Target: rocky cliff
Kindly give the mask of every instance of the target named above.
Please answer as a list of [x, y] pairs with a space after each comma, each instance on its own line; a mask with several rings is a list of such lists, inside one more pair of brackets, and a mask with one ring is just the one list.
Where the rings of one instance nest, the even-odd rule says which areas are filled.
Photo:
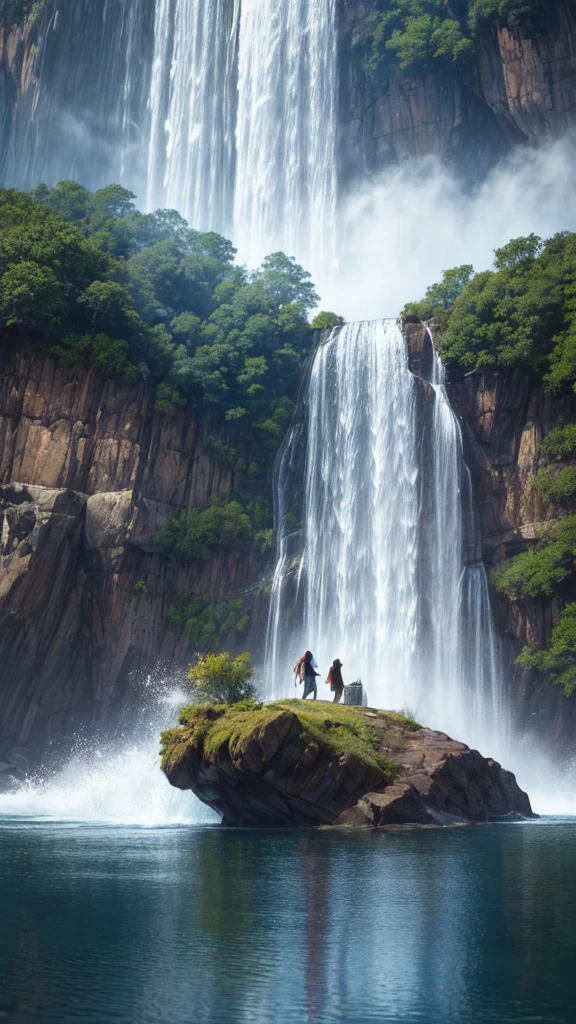
[[[497, 23], [482, 30], [476, 46], [472, 66], [461, 72], [434, 71], [415, 78], [386, 62], [373, 77], [366, 70], [380, 5], [371, 0], [341, 0], [341, 118], [343, 126], [343, 159], [350, 177], [377, 171], [390, 164], [435, 153], [470, 178], [479, 178], [514, 144], [535, 145], [561, 137], [576, 121], [576, 9], [571, 0], [551, 0], [544, 8], [537, 32], [523, 20], [510, 27]], [[470, 1], [461, 5], [468, 10]]]
[[[244, 595], [247, 611], [255, 598], [246, 592], [256, 585], [263, 570], [262, 556], [253, 549], [234, 554], [222, 551], [207, 561], [177, 562], [162, 555], [153, 540], [157, 528], [194, 506], [206, 506], [213, 495], [230, 496], [236, 488], [235, 475], [206, 454], [207, 422], [190, 411], [167, 415], [154, 414], [154, 388], [144, 382], [128, 388], [91, 370], [67, 376], [42, 351], [3, 349], [0, 356], [0, 508], [1, 540], [0, 609], [0, 761], [37, 754], [76, 728], [109, 721], [122, 706], [140, 701], [144, 670], [168, 663], [174, 670], [190, 661], [193, 651], [178, 631], [169, 627], [164, 616], [174, 593], [200, 594], [217, 602]], [[226, 639], [231, 646], [247, 643], [247, 637], [232, 635]]]
[[308, 704], [295, 700], [260, 706], [191, 706], [180, 712], [181, 727], [163, 734], [163, 768], [171, 784], [183, 790], [189, 789], [223, 817], [223, 824], [253, 826], [298, 826], [331, 824], [353, 826], [376, 826], [406, 824], [446, 825], [533, 816], [528, 797], [520, 790], [513, 775], [492, 760], [441, 733], [423, 728], [401, 715], [366, 709]]
[[[529, 548], [555, 519], [556, 512], [533, 488], [532, 483], [542, 465], [540, 451], [541, 441], [558, 421], [573, 422], [576, 418], [576, 397], [567, 395], [555, 399], [545, 392], [542, 382], [519, 368], [454, 375], [446, 388], [462, 428], [465, 460], [472, 474], [475, 504], [482, 546], [482, 557], [489, 568]], [[560, 603], [554, 600], [514, 600], [493, 591], [493, 603], [498, 631], [502, 639], [506, 674], [515, 696], [515, 716], [519, 727], [554, 748], [556, 754], [571, 748], [576, 724], [576, 701], [564, 697], [561, 688], [545, 681], [531, 670], [522, 669], [514, 663], [525, 644], [546, 647], [560, 614]], [[409, 347], [411, 368], [417, 375], [428, 377], [431, 363], [431, 342], [424, 326], [407, 323], [404, 328]], [[575, 600], [572, 582], [568, 581], [562, 594], [564, 600]]]

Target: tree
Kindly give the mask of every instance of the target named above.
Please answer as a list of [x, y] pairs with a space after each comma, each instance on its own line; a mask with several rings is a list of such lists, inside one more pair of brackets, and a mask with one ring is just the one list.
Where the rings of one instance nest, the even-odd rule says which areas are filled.
[[208, 654], [201, 658], [189, 669], [188, 678], [192, 686], [194, 698], [197, 702], [203, 702], [227, 704], [235, 704], [245, 700], [256, 701], [258, 694], [251, 681], [254, 675], [250, 654], [245, 652], [232, 659], [229, 653], [220, 654]]
[[6, 326], [39, 332], [46, 336], [51, 334], [62, 321], [65, 311], [65, 301], [62, 287], [52, 269], [27, 260], [10, 266], [0, 279], [0, 322]]
[[281, 252], [276, 252], [265, 258], [258, 272], [254, 275], [254, 279], [261, 282], [266, 292], [274, 299], [278, 309], [286, 305], [298, 302], [307, 313], [320, 301], [311, 281], [311, 275], [300, 266], [293, 257], [289, 257]]
[[342, 326], [345, 322], [344, 318], [332, 312], [326, 311], [320, 311], [312, 321], [310, 325], [312, 330], [330, 330], [338, 326]]

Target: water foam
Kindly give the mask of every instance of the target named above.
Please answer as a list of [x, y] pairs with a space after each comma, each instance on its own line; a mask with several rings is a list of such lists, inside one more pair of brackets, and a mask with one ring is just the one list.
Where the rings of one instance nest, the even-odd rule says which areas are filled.
[[184, 702], [183, 695], [177, 692], [164, 695], [129, 734], [121, 734], [98, 741], [81, 739], [72, 744], [70, 756], [56, 772], [44, 775], [40, 773], [21, 785], [13, 792], [0, 794], [0, 816], [45, 818], [71, 821], [133, 825], [151, 827], [216, 823], [219, 818], [190, 792], [181, 792], [170, 785], [160, 769], [159, 744], [160, 732], [171, 725], [174, 717], [174, 706]]

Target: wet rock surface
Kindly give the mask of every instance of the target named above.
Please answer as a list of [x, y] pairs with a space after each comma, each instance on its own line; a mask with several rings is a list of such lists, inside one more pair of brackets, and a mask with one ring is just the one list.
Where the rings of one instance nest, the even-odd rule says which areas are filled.
[[[534, 817], [528, 796], [518, 787], [515, 777], [493, 760], [437, 731], [421, 728], [399, 715], [367, 709], [300, 706], [297, 701], [285, 701], [247, 712], [212, 706], [184, 711], [182, 727], [164, 734], [164, 770], [172, 786], [192, 792], [221, 815], [225, 825], [266, 826], [304, 826], [328, 824], [375, 827], [400, 824], [447, 825]], [[351, 732], [363, 741], [350, 744]]]

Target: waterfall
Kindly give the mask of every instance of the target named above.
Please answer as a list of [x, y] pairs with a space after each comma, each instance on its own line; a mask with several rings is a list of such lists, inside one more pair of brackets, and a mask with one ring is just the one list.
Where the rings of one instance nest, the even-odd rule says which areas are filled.
[[[304, 401], [304, 427], [296, 424], [279, 459], [277, 509], [282, 516], [269, 622], [267, 667], [269, 691], [276, 696], [294, 695], [290, 669], [306, 647], [314, 652], [324, 676], [334, 657], [343, 660], [346, 681], [362, 678], [371, 706], [413, 709], [422, 721], [480, 746], [500, 744], [506, 720], [499, 675], [498, 655], [485, 570], [477, 555], [477, 539], [471, 504], [469, 473], [464, 463], [460, 427], [450, 407], [438, 362], [430, 384], [409, 372], [405, 340], [396, 320], [350, 324], [335, 332], [316, 352]], [[292, 449], [306, 435], [305, 471], [300, 484]], [[321, 681], [320, 697], [330, 698]]]
[[335, 257], [336, 183], [337, 56], [335, 0], [243, 0], [240, 23], [237, 140], [237, 165], [234, 218], [235, 236], [248, 263], [255, 266], [270, 249], [285, 248], [291, 255], [296, 253], [312, 267], [326, 269]]
[[243, 260], [255, 266], [270, 252], [283, 248], [326, 279], [334, 263], [337, 186], [337, 110], [338, 106], [336, 0], [89, 0], [65, 4], [48, 3], [39, 23], [38, 49], [31, 64], [30, 84], [0, 119], [0, 184], [22, 188], [73, 178], [92, 190], [116, 180], [137, 194], [140, 204], [150, 210], [163, 207], [176, 208], [197, 229], [218, 231], [234, 238]]
[[160, 207], [177, 208], [198, 230], [218, 230], [229, 234], [232, 224], [236, 40], [237, 11], [230, 0], [156, 0], [155, 13], [154, 48], [149, 100], [151, 123], [148, 150], [148, 176], [146, 202], [148, 209]]
[[117, 180], [144, 198], [146, 141], [149, 131], [147, 104], [150, 71], [148, 57], [153, 36], [153, 9], [147, 0], [131, 0], [125, 3], [117, 0], [76, 0], [72, 3], [47, 3], [38, 16], [38, 42], [31, 47], [21, 85], [21, 95], [0, 92], [0, 99], [6, 99], [5, 108], [0, 111], [0, 184], [4, 187], [31, 188], [43, 182], [51, 186], [64, 179], [75, 179], [89, 189], [96, 189]]

